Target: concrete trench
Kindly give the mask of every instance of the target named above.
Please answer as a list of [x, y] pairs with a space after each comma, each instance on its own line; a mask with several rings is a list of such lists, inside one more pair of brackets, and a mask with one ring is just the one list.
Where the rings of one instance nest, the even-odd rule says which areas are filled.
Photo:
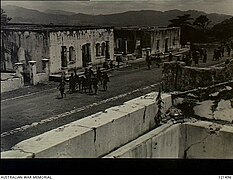
[[221, 125], [215, 123], [202, 121], [191, 122], [190, 123], [188, 119], [187, 122], [175, 124], [166, 124], [142, 136], [122, 147], [116, 150], [105, 156], [105, 158], [166, 158], [193, 159], [198, 158], [205, 159], [203, 158], [214, 159], [233, 159], [233, 126]]

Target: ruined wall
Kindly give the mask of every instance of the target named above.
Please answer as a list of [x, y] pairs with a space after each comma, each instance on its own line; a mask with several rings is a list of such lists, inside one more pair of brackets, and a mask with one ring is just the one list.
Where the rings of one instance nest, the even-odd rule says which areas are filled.
[[233, 123], [233, 81], [228, 82], [208, 87], [202, 88], [201, 88], [189, 91], [182, 93], [174, 93], [172, 94], [173, 104], [182, 110], [185, 116], [192, 117], [200, 118], [204, 120], [213, 121], [223, 121], [226, 123]]
[[[49, 56], [49, 43], [48, 34], [45, 32], [34, 32], [30, 31], [12, 30], [2, 30], [3, 35], [2, 44], [3, 45], [5, 50], [4, 55], [6, 70], [14, 70], [14, 64], [18, 62], [20, 62], [24, 63], [27, 72], [28, 62], [29, 61], [36, 61], [37, 63], [37, 72], [41, 72], [42, 70], [42, 63], [41, 59], [50, 57]], [[3, 61], [3, 59], [0, 60]]]
[[[165, 52], [165, 42], [167, 38], [168, 42], [167, 43], [168, 47], [168, 51], [170, 51], [175, 50], [180, 48], [180, 28], [162, 28], [164, 29], [159, 29], [155, 31], [151, 32], [151, 53], [154, 54], [160, 52]], [[159, 47], [157, 44], [158, 40], [159, 42]]]
[[164, 63], [163, 72], [163, 89], [165, 92], [176, 91], [184, 91], [192, 89], [199, 87], [203, 87], [213, 85], [222, 82], [228, 81], [233, 79], [233, 60], [231, 60], [231, 62], [223, 67], [222, 67], [200, 68], [187, 66], [183, 66], [182, 64], [174, 62], [168, 62]]
[[[79, 30], [75, 31], [75, 30], [66, 31], [50, 32], [50, 72], [53, 73], [60, 72], [61, 68], [61, 46], [66, 46], [68, 53], [67, 51], [67, 56], [68, 68], [83, 67], [82, 58], [82, 46], [88, 43], [90, 43], [90, 47], [91, 59], [92, 64], [96, 64], [101, 63], [105, 61], [105, 56], [102, 56], [96, 57], [96, 49], [95, 47], [97, 43], [101, 43], [100, 44], [104, 42], [109, 41], [109, 47], [110, 59], [113, 59], [114, 49], [114, 40], [113, 29], [93, 29], [91, 30]], [[75, 58], [75, 62], [69, 62], [69, 47], [74, 47]]]

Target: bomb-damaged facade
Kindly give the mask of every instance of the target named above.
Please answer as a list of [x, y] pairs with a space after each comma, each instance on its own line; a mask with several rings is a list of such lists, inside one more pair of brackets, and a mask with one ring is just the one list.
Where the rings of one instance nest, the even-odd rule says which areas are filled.
[[151, 54], [166, 53], [172, 51], [178, 50], [180, 47], [180, 28], [178, 27], [169, 27], [171, 28], [163, 27], [158, 28], [152, 27], [122, 27], [120, 28], [115, 28], [114, 33], [115, 53], [132, 54], [133, 54], [138, 57], [142, 57], [143, 56], [143, 52], [149, 49]]
[[60, 72], [64, 69], [71, 69], [88, 66], [90, 64], [97, 64], [102, 63], [107, 59], [113, 59], [114, 51], [114, 36], [112, 27], [75, 26], [45, 25], [25, 24], [8, 24], [1, 28], [1, 71], [13, 71], [15, 63], [23, 63], [24, 67], [24, 71], [27, 71], [29, 62], [34, 60], [36, 63], [36, 72], [43, 72], [43, 63], [42, 59], [49, 59], [49, 70], [51, 74]]

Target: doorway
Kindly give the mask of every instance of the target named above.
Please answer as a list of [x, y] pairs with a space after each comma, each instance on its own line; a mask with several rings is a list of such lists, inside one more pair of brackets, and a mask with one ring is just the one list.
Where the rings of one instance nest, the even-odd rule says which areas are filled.
[[168, 38], [166, 38], [165, 41], [165, 52], [168, 52]]
[[87, 67], [89, 62], [91, 62], [91, 56], [90, 47], [90, 43], [88, 43], [82, 46], [82, 61], [83, 67]]
[[62, 67], [67, 67], [67, 50], [66, 46], [61, 46], [62, 49], [61, 54], [61, 67], [64, 68]]

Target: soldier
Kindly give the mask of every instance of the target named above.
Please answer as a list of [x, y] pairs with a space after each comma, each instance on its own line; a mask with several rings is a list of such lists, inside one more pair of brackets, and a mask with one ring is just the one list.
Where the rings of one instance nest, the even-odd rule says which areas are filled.
[[89, 93], [93, 93], [92, 86], [92, 78], [91, 77], [87, 77], [86, 80], [86, 84], [88, 88], [89, 92]]
[[216, 52], [216, 60], [219, 61], [221, 56], [222, 56], [222, 51], [220, 47], [219, 46]]
[[199, 51], [200, 56], [200, 60], [203, 60], [205, 51], [204, 48], [200, 48]]
[[195, 65], [198, 65], [199, 63], [198, 55], [198, 51], [194, 51], [193, 54], [193, 59], [195, 63]]
[[156, 64], [159, 69], [160, 67], [161, 59], [159, 54], [158, 53], [156, 60]]
[[86, 76], [81, 76], [81, 82], [82, 86], [81, 91], [85, 93], [86, 93], [87, 81]]
[[65, 90], [65, 82], [63, 78], [61, 78], [60, 83], [57, 88], [59, 89], [61, 96], [61, 100], [63, 97], [64, 94], [66, 97]]
[[224, 49], [224, 45], [222, 45], [221, 50], [221, 56], [224, 57], [224, 51], [225, 53]]
[[151, 57], [149, 56], [149, 52], [147, 50], [146, 59], [147, 65], [149, 70], [150, 70], [151, 62]]
[[171, 52], [169, 52], [169, 62], [171, 62], [173, 57]]
[[110, 82], [109, 78], [106, 72], [104, 72], [103, 75], [103, 88], [105, 92], [107, 89], [107, 83]]
[[98, 67], [97, 71], [96, 75], [97, 73], [97, 77], [101, 84], [102, 86], [102, 73], [100, 69], [100, 67]]
[[231, 49], [229, 43], [226, 48], [227, 49], [228, 57], [230, 57]]
[[79, 76], [77, 74], [75, 69], [74, 73], [75, 73], [74, 79], [75, 77], [75, 83], [78, 84], [78, 91], [81, 91], [81, 80]]
[[207, 61], [207, 51], [208, 50], [204, 49], [203, 62], [204, 63], [208, 62]]
[[88, 75], [90, 79], [91, 78], [94, 76], [94, 73], [91, 66], [88, 71]]
[[120, 65], [121, 60], [122, 62], [121, 56], [117, 56], [116, 59], [118, 69]]
[[97, 94], [98, 86], [98, 82], [99, 82], [98, 78], [94, 75], [94, 78], [92, 80], [93, 87], [95, 92], [94, 93], [96, 96]]
[[89, 73], [87, 68], [85, 68], [84, 75], [86, 77], [87, 77]]
[[[113, 69], [114, 67], [113, 61], [111, 59], [110, 64], [110, 69]], [[102, 83], [101, 82], [101, 84], [102, 84]]]
[[70, 91], [72, 93], [76, 92], [75, 91], [76, 83], [75, 78], [73, 73], [71, 73], [71, 76], [69, 80], [70, 86], [69, 92]]

